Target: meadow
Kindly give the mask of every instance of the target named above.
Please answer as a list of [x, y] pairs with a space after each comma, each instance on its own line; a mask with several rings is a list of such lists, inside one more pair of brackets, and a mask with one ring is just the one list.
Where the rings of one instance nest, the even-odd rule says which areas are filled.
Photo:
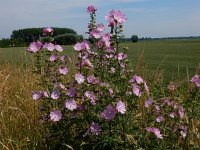
[[[199, 65], [200, 51], [199, 52], [200, 43], [200, 39], [194, 39], [188, 40], [162, 40], [142, 41], [135, 43], [128, 42], [121, 45], [121, 47], [128, 47], [128, 51], [127, 53], [129, 57], [131, 64], [133, 68], [136, 68], [142, 63], [143, 68], [145, 66], [149, 71], [154, 73], [156, 71], [162, 72], [165, 78], [169, 79], [179, 79], [185, 77], [189, 74], [190, 75], [194, 74]], [[24, 66], [31, 65], [31, 61], [30, 56], [26, 51], [27, 47], [18, 47], [14, 48], [0, 48], [0, 64], [11, 64], [15, 66]], [[68, 54], [73, 58], [75, 58], [75, 53], [73, 50], [73, 46], [67, 45], [69, 46], [64, 46], [64, 53]]]
[[[40, 117], [38, 111], [38, 104], [31, 99], [31, 91], [38, 88], [35, 86], [37, 83], [37, 76], [33, 75], [31, 71], [33, 64], [30, 54], [26, 52], [27, 47], [20, 47], [14, 48], [0, 48], [0, 108], [1, 112], [0, 117], [0, 149], [37, 149], [37, 146], [41, 147], [42, 139], [41, 133], [43, 132], [39, 121]], [[129, 48], [127, 52], [134, 72], [139, 74], [146, 78], [148, 83], [154, 82], [153, 80], [149, 81], [147, 80], [152, 78], [152, 76], [164, 78], [167, 83], [172, 80], [180, 81], [186, 78], [187, 79], [193, 75], [198, 71], [200, 54], [199, 47], [200, 49], [200, 40], [159, 40], [157, 41], [143, 41], [136, 43], [124, 43], [120, 46]], [[64, 53], [68, 54], [75, 59], [76, 55], [73, 50], [73, 46], [64, 46]], [[199, 122], [194, 122], [194, 129], [199, 137], [197, 126], [199, 126]], [[200, 144], [196, 139], [192, 142], [197, 145]], [[156, 82], [151, 84], [156, 85]]]

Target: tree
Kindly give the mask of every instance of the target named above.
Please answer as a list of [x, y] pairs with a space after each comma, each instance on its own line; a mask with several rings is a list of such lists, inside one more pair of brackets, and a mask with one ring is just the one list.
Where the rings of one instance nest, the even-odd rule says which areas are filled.
[[133, 42], [138, 42], [138, 36], [136, 35], [132, 35], [131, 40]]
[[[14, 39], [18, 41], [18, 40], [23, 41], [24, 41], [24, 43], [28, 44], [34, 41], [39, 40], [39, 38], [43, 36], [42, 34], [43, 28], [28, 28], [24, 29], [14, 30], [11, 35], [11, 39]], [[54, 32], [53, 35], [54, 37], [58, 35], [63, 34], [69, 33], [72, 34], [76, 34], [76, 30], [75, 32], [73, 29], [67, 28], [57, 28], [53, 27]]]

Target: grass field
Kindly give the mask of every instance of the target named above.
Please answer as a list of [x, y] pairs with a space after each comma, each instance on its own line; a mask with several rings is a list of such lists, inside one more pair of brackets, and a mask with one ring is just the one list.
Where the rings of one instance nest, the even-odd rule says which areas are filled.
[[[149, 71], [154, 71], [158, 70], [163, 72], [163, 76], [171, 79], [185, 77], [188, 73], [193, 75], [200, 62], [200, 39], [198, 40], [170, 40], [146, 41], [135, 43], [124, 43], [120, 46], [126, 46], [129, 48], [128, 53], [131, 63], [134, 69], [139, 64], [146, 67]], [[11, 64], [15, 66], [27, 65], [30, 61], [29, 53], [26, 53], [26, 48], [22, 47], [17, 48], [0, 48], [0, 64]], [[72, 46], [64, 46], [65, 52], [69, 54], [73, 57], [74, 54]]]

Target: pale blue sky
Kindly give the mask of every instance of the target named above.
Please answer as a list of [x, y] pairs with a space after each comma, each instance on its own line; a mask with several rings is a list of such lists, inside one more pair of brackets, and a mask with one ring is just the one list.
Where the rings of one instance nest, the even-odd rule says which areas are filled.
[[86, 7], [90, 4], [92, 4], [96, 6], [98, 10], [97, 13], [98, 22], [102, 22], [106, 25], [104, 18], [108, 11], [112, 9], [117, 9], [121, 10], [126, 14], [128, 19], [124, 27], [126, 37], [130, 37], [132, 34], [136, 34], [140, 37], [151, 37], [186, 36], [200, 36], [200, 0], [1, 0], [0, 7], [0, 38], [5, 38], [10, 36], [11, 32], [15, 29], [35, 27], [45, 27], [49, 26], [58, 27], [68, 27], [76, 30], [79, 34], [83, 34], [87, 29], [87, 23], [89, 20], [89, 16], [86, 11]]

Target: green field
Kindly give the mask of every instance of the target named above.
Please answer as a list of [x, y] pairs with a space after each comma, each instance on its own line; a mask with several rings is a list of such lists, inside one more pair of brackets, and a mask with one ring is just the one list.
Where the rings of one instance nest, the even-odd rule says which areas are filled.
[[[194, 74], [200, 62], [200, 39], [198, 40], [172, 40], [144, 41], [136, 43], [124, 43], [120, 46], [125, 46], [129, 47], [128, 54], [130, 60], [133, 68], [134, 69], [140, 61], [140, 65], [145, 66], [147, 70], [151, 71], [155, 71], [157, 70], [162, 71], [165, 77], [175, 78], [180, 77], [178, 78], [184, 77], [188, 74]], [[0, 64], [3, 64], [7, 63], [12, 64], [17, 66], [21, 65], [25, 65], [31, 61], [28, 53], [26, 53], [26, 48], [20, 48], [0, 48]], [[73, 51], [72, 46], [65, 46], [65, 52], [71, 55], [75, 55]]]

